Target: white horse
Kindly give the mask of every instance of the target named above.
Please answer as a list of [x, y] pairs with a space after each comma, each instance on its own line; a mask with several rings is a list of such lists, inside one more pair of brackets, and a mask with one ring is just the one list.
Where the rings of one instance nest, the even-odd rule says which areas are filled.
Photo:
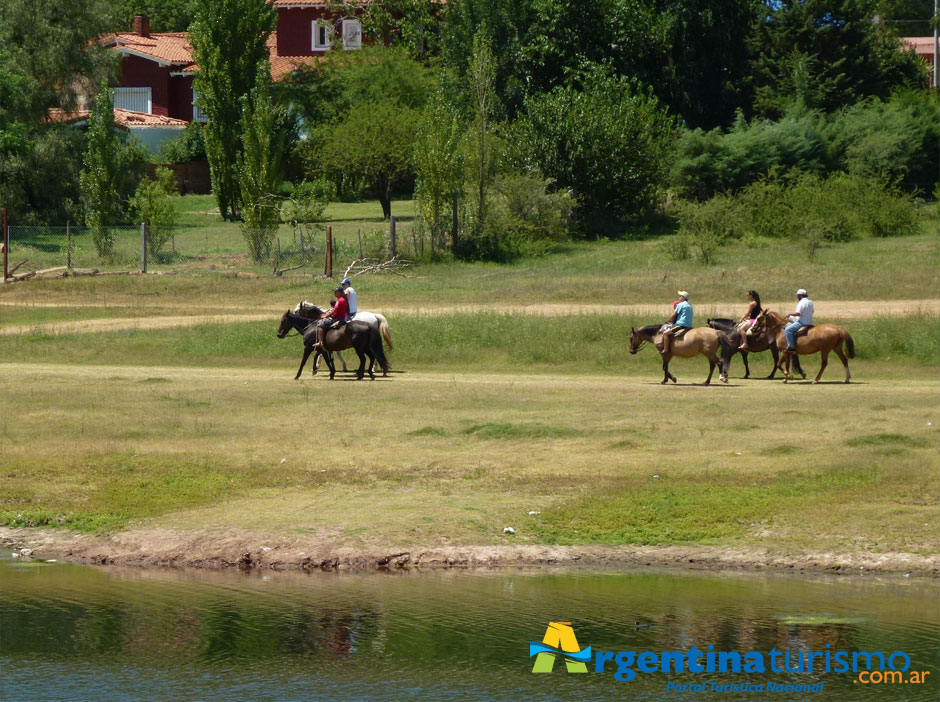
[[[352, 317], [352, 321], [360, 321], [377, 326], [389, 350], [393, 348], [393, 343], [390, 334], [388, 322], [384, 315], [367, 311], [360, 311]], [[314, 308], [319, 309], [316, 305], [305, 300], [297, 304], [293, 311], [296, 314], [306, 317], [313, 313]], [[347, 366], [342, 356], [341, 352], [335, 352], [341, 362], [343, 372], [347, 372]], [[318, 369], [322, 356], [318, 356], [314, 370], [315, 374]]]

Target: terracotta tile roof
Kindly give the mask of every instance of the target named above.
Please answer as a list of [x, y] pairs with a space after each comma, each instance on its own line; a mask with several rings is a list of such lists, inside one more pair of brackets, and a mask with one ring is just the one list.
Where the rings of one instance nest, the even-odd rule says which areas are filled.
[[303, 55], [297, 56], [279, 55], [277, 47], [277, 34], [275, 30], [267, 40], [267, 46], [269, 50], [269, 57], [271, 68], [271, 77], [274, 82], [280, 81], [290, 76], [290, 74], [294, 71], [314, 64], [322, 58], [318, 55]]
[[280, 8], [293, 8], [344, 5], [364, 5], [371, 4], [376, 0], [347, 0], [344, 2], [337, 2], [337, 0], [271, 0], [271, 4]]
[[158, 60], [163, 63], [175, 66], [183, 66], [192, 65], [192, 48], [188, 41], [188, 33], [184, 32], [164, 33], [155, 33], [145, 37], [132, 32], [120, 32], [103, 37], [101, 41], [105, 45], [113, 45], [116, 49]]
[[[161, 126], [186, 127], [189, 123], [183, 120], [165, 116], [132, 111], [114, 107], [114, 118], [117, 126], [126, 128], [137, 127], [156, 127]], [[77, 110], [69, 113], [59, 109], [51, 109], [47, 116], [47, 120], [52, 122], [75, 123], [87, 120], [90, 114], [90, 110]]]
[[924, 55], [932, 57], [934, 49], [934, 39], [931, 35], [927, 37], [904, 37], [901, 39], [902, 43], [915, 50], [918, 55]]

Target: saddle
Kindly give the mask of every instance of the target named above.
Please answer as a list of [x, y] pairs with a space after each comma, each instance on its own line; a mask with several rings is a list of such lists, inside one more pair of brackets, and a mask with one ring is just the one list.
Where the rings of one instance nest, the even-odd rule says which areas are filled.
[[808, 333], [809, 330], [813, 329], [816, 325], [804, 325], [799, 328], [795, 333], [794, 338], [802, 336]]
[[690, 329], [685, 327], [676, 327], [672, 333], [673, 341], [677, 340], [683, 337], [686, 332], [690, 331]]

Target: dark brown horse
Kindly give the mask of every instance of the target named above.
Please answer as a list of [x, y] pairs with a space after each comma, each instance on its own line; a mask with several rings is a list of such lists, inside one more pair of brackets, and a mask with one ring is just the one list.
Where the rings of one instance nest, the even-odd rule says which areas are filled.
[[[851, 376], [847, 358], [855, 358], [854, 340], [844, 327], [830, 324], [812, 326], [808, 331], [796, 337], [796, 354], [803, 355], [821, 353], [821, 367], [813, 383], [818, 383], [827, 365], [830, 351], [834, 351], [843, 363], [845, 370], [845, 383], [849, 383]], [[784, 365], [784, 383], [791, 379], [790, 369], [791, 353], [786, 350], [786, 341], [784, 330], [788, 321], [776, 313], [765, 309], [761, 311], [754, 323], [753, 328], [757, 334], [762, 334], [766, 330], [775, 335], [778, 347], [783, 349], [778, 366]]]
[[[328, 353], [324, 354], [330, 369], [330, 380], [335, 377], [335, 369], [330, 352], [353, 348], [361, 361], [357, 373], [357, 377], [360, 381], [364, 376], [366, 355], [370, 361], [368, 371], [371, 379], [376, 378], [372, 370], [377, 360], [386, 376], [390, 367], [384, 353], [381, 334], [376, 326], [362, 322], [353, 321], [334, 329], [329, 329], [324, 336], [324, 345]], [[277, 333], [278, 338], [284, 338], [293, 328], [302, 334], [304, 346], [304, 353], [295, 379], [299, 379], [307, 359], [314, 350], [316, 342], [316, 322], [288, 311], [282, 317]], [[319, 349], [315, 349], [318, 356], [322, 353]]]
[[[690, 358], [700, 354], [705, 355], [708, 359], [710, 364], [708, 377], [705, 381], [706, 386], [710, 383], [715, 367], [719, 365], [719, 377], [724, 382], [728, 381], [721, 367], [717, 354], [720, 344], [719, 338], [722, 333], [708, 327], [692, 328], [686, 332], [679, 338], [672, 341], [670, 353], [666, 355], [661, 355], [664, 374], [663, 384], [670, 380], [675, 383], [677, 379], [669, 373], [668, 366], [671, 359], [676, 356]], [[631, 328], [630, 345], [629, 349], [631, 354], [636, 354], [642, 344], [648, 342], [658, 348], [662, 346], [660, 329], [662, 325], [650, 325], [639, 328]]]
[[[748, 336], [748, 350], [744, 351], [739, 348], [745, 334], [737, 327], [737, 323], [733, 320], [725, 318], [714, 318], [707, 321], [707, 326], [722, 332], [726, 335], [721, 339], [723, 371], [726, 377], [730, 371], [730, 363], [735, 353], [740, 353], [745, 367], [744, 380], [749, 378], [748, 354], [770, 350], [775, 364], [766, 379], [773, 379], [778, 369], [779, 353], [775, 335], [769, 332], [759, 335]], [[795, 370], [805, 378], [805, 374], [800, 365], [798, 357], [793, 357]]]

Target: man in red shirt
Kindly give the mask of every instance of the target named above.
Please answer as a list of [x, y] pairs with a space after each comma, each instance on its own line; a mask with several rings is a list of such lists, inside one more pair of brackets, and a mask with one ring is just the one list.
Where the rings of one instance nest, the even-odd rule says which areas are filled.
[[335, 287], [334, 294], [336, 298], [332, 308], [317, 325], [317, 341], [315, 347], [325, 351], [324, 340], [326, 330], [332, 327], [337, 326], [347, 321], [348, 311], [348, 304], [342, 287]]

